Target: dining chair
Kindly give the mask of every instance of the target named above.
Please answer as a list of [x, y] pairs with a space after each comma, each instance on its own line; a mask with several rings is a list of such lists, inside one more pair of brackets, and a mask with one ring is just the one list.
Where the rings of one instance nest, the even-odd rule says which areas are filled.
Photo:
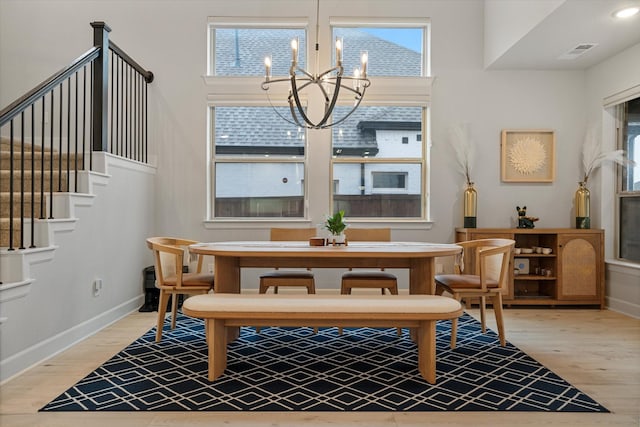
[[[386, 290], [393, 295], [398, 295], [397, 276], [387, 272], [383, 268], [376, 270], [354, 270], [350, 267], [349, 271], [343, 274], [341, 280], [341, 294], [351, 294], [353, 288], [360, 288], [379, 289], [384, 296]], [[390, 228], [371, 228], [351, 229], [349, 228], [344, 231], [348, 242], [353, 241], [387, 242], [391, 241], [391, 233]], [[399, 336], [402, 332], [401, 328], [397, 328]], [[341, 327], [338, 332], [342, 332]]]
[[[274, 293], [278, 293], [278, 288], [282, 286], [290, 286], [305, 287], [310, 294], [315, 293], [315, 287], [314, 274], [309, 268], [300, 270], [283, 270], [277, 268], [273, 270], [260, 275], [259, 293], [266, 293], [270, 287], [274, 287]], [[307, 241], [316, 235], [316, 228], [270, 228], [270, 241]]]
[[169, 237], [152, 237], [146, 239], [147, 245], [153, 252], [156, 278], [156, 286], [160, 291], [158, 307], [158, 315], [156, 337], [156, 342], [161, 342], [165, 315], [169, 299], [171, 295], [171, 310], [172, 316], [171, 329], [175, 329], [176, 323], [178, 300], [180, 295], [206, 294], [214, 289], [214, 274], [202, 273], [202, 267], [204, 256], [198, 254], [196, 272], [183, 273], [183, 265], [187, 262], [188, 246], [200, 242], [192, 240]]
[[[508, 291], [509, 267], [515, 241], [510, 239], [496, 239], [472, 240], [458, 243], [463, 249], [461, 263], [455, 266], [454, 274], [440, 274], [435, 276], [436, 294], [440, 295], [447, 293], [459, 301], [470, 298], [480, 297], [480, 305], [482, 332], [486, 332], [485, 315], [485, 305], [487, 296], [491, 298], [496, 320], [500, 342], [502, 346], [506, 346], [502, 305], [502, 295]], [[451, 330], [451, 348], [456, 348], [457, 330], [457, 319], [453, 319]]]
[[[385, 294], [385, 289], [391, 294], [398, 295], [397, 279], [395, 275], [387, 272], [382, 268], [378, 270], [354, 270], [350, 267], [349, 271], [342, 275], [341, 286], [341, 294], [350, 294], [352, 289], [357, 288], [379, 288], [382, 294]], [[389, 242], [391, 238], [390, 228], [371, 228], [367, 229], [348, 229], [344, 231], [348, 242], [353, 241]]]
[[[301, 270], [293, 269], [284, 270], [277, 268], [274, 270], [261, 274], [259, 278], [259, 294], [265, 294], [272, 286], [276, 295], [280, 286], [289, 287], [305, 287], [308, 294], [315, 294], [315, 282], [314, 275], [310, 268]], [[270, 228], [270, 241], [307, 241], [317, 234], [316, 228]], [[256, 333], [260, 333], [260, 328], [256, 326]], [[313, 329], [317, 332], [317, 328]]]

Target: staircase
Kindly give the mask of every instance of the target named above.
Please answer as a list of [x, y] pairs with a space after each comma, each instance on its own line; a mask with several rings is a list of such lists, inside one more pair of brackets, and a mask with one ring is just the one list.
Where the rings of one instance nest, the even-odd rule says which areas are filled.
[[[31, 246], [30, 232], [31, 218], [40, 219], [51, 218], [50, 194], [54, 193], [67, 192], [74, 183], [67, 180], [75, 168], [74, 156], [62, 155], [48, 148], [43, 151], [39, 146], [33, 147], [33, 154], [31, 144], [25, 144], [24, 161], [24, 172], [20, 171], [23, 160], [20, 141], [14, 141], [13, 164], [14, 168], [13, 177], [11, 175], [11, 146], [8, 138], [2, 137], [0, 141], [0, 248], [27, 248]], [[9, 245], [10, 225], [11, 217], [13, 217], [13, 244]], [[67, 162], [72, 159], [70, 166], [71, 173], [67, 173]], [[82, 158], [78, 159], [78, 169], [82, 169]], [[23, 240], [22, 238], [22, 225], [26, 228]], [[13, 192], [11, 192], [11, 181], [13, 181]], [[31, 167], [32, 158], [34, 163], [32, 172]], [[22, 224], [21, 218], [25, 218]]]

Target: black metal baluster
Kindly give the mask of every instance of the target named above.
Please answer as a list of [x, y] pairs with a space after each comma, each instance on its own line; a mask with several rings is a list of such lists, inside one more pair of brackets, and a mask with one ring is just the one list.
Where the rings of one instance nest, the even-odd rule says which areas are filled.
[[10, 124], [10, 153], [9, 188], [9, 251], [13, 251], [14, 249], [13, 243], [14, 239], [14, 173], [15, 175], [14, 168], [14, 121], [15, 120], [11, 119]]
[[66, 162], [66, 185], [65, 189], [68, 193], [71, 191], [70, 186], [70, 167], [71, 129], [71, 76], [67, 80], [67, 139]]
[[86, 71], [87, 67], [86, 64], [83, 68], [83, 110], [82, 133], [83, 137], [82, 142], [82, 170], [86, 170], [85, 164], [86, 154], [86, 124], [87, 120], [86, 105], [86, 83], [87, 85], [86, 76]]
[[25, 162], [24, 157], [25, 157], [24, 122], [24, 109], [21, 113], [21, 167], [20, 194], [20, 245], [19, 249], [25, 249], [24, 242], [24, 194], [25, 172]]
[[138, 82], [139, 86], [137, 91], [138, 97], [138, 115], [137, 119], [138, 125], [138, 160], [142, 162], [143, 154], [142, 156], [143, 151], [142, 138], [142, 90], [144, 83], [140, 74], [138, 74]]
[[139, 160], [139, 134], [138, 136], [139, 128], [139, 122], [138, 118], [139, 114], [139, 104], [138, 106], [139, 99], [138, 95], [139, 87], [139, 77], [138, 73], [134, 70], [134, 89], [135, 87], [134, 94], [134, 112], [135, 110], [134, 119], [134, 130], [135, 152], [135, 160]]
[[55, 91], [54, 88], [51, 92], [50, 119], [50, 151], [49, 155], [50, 159], [49, 180], [49, 218], [53, 220], [53, 183], [54, 151], [54, 104], [55, 106], [54, 99]]
[[35, 157], [35, 101], [31, 106], [31, 176], [31, 220], [30, 229], [31, 233], [30, 240], [30, 249], [35, 247], [34, 243], [35, 217]]
[[115, 54], [112, 52], [110, 52], [110, 60], [111, 72], [109, 77], [110, 81], [109, 88], [111, 92], [110, 97], [111, 101], [110, 110], [110, 152], [117, 154], [117, 147], [114, 146], [114, 81], [115, 77], [114, 74], [114, 70]]
[[130, 149], [129, 142], [129, 115], [130, 95], [129, 88], [130, 90], [129, 73], [129, 69], [128, 64], [125, 69], [125, 96], [126, 100], [124, 103], [125, 114], [124, 115], [124, 122], [123, 126], [125, 130], [125, 140], [124, 144], [125, 148], [125, 152], [124, 156], [128, 158]]
[[75, 130], [75, 138], [74, 161], [74, 191], [78, 193], [78, 164], [77, 160], [78, 156], [78, 73], [76, 70], [75, 77], [75, 120], [74, 124]]
[[145, 164], [148, 160], [148, 91], [147, 84], [145, 84], [144, 87], [144, 144], [145, 150], [144, 159]]
[[132, 68], [132, 154], [131, 158], [137, 161], [137, 124], [136, 120], [137, 116], [137, 76], [136, 72]]
[[41, 165], [40, 188], [40, 214], [39, 219], [45, 219], [45, 207], [44, 202], [45, 198], [44, 191], [45, 159], [45, 135], [46, 131], [45, 124], [45, 109], [46, 95], [42, 95], [42, 106], [41, 129], [41, 159], [40, 163]]
[[124, 155], [124, 90], [125, 84], [124, 67], [124, 63], [120, 57], [120, 83], [121, 85], [119, 93], [120, 93], [120, 115], [119, 119], [120, 129], [120, 155]]
[[92, 165], [93, 167], [93, 159], [94, 135], [94, 122], [93, 118], [94, 116], [93, 112], [94, 104], [93, 99], [94, 87], [93, 89], [94, 83], [93, 74], [93, 62], [91, 62], [90, 67], [90, 76], [91, 74], [90, 83], [90, 117], [92, 118], [90, 122], [90, 135], [91, 135], [90, 139], [89, 170], [93, 170]]
[[[62, 148], [63, 126], [63, 113], [62, 115], [63, 107], [63, 83], [60, 83], [59, 87], [60, 89], [59, 112], [59, 131], [58, 154], [58, 191], [62, 192], [61, 182], [62, 166]], [[53, 172], [52, 173], [52, 180], [54, 179]]]

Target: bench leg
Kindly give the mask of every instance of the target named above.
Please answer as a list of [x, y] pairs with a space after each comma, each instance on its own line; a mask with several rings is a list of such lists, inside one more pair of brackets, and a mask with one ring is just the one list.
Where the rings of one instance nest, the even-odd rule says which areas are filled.
[[417, 331], [418, 335], [418, 364], [419, 370], [424, 379], [431, 384], [436, 384], [436, 321], [422, 321], [420, 326]]
[[207, 319], [205, 323], [206, 331], [206, 339], [208, 346], [208, 377], [209, 381], [213, 381], [223, 374], [227, 364], [227, 335], [224, 324], [224, 320], [212, 319]]

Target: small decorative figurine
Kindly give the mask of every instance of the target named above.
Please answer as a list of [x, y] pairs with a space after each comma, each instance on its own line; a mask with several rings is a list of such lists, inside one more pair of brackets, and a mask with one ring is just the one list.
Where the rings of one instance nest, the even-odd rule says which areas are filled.
[[531, 229], [535, 227], [534, 222], [540, 218], [528, 216], [527, 217], [526, 212], [527, 207], [525, 205], [521, 208], [517, 205], [516, 209], [518, 213], [518, 228]]

